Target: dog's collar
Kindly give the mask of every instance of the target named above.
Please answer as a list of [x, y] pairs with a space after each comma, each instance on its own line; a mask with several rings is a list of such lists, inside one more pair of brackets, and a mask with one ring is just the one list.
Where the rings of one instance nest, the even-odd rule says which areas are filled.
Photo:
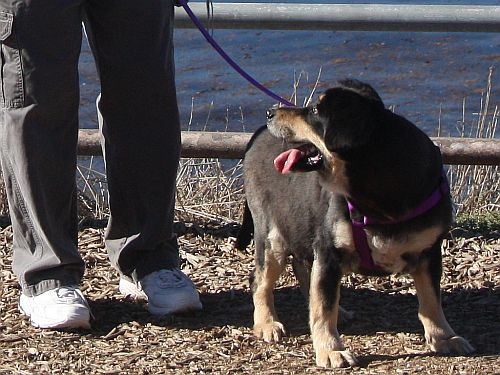
[[362, 268], [370, 270], [383, 270], [374, 263], [368, 243], [365, 231], [362, 229], [366, 226], [371, 225], [385, 225], [396, 224], [408, 221], [422, 215], [437, 205], [441, 200], [443, 196], [449, 193], [449, 184], [445, 173], [443, 170], [439, 184], [439, 185], [428, 198], [425, 199], [421, 204], [411, 211], [396, 220], [388, 221], [383, 221], [377, 220], [368, 216], [362, 216], [358, 220], [355, 215], [359, 212], [352, 203], [352, 202], [346, 199], [351, 219], [354, 241], [356, 249], [360, 257], [360, 264]]

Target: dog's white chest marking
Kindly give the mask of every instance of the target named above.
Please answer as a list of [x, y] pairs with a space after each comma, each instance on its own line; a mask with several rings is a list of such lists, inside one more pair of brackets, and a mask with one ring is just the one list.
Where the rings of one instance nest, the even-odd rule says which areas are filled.
[[402, 272], [406, 265], [406, 261], [402, 257], [403, 254], [419, 253], [424, 250], [429, 248], [435, 243], [442, 231], [441, 226], [435, 226], [417, 233], [412, 233], [400, 238], [394, 238], [388, 239], [380, 236], [367, 234], [368, 243], [371, 250], [372, 257], [375, 264], [387, 270], [395, 273]]

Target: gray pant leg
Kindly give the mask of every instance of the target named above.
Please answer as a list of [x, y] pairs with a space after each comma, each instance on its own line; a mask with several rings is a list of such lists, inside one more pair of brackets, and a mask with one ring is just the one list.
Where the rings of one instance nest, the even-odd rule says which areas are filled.
[[6, 186], [14, 234], [13, 245], [13, 267], [25, 294], [35, 295], [61, 285], [78, 284], [83, 274], [83, 263], [77, 251], [77, 225], [75, 191], [76, 148], [78, 124], [79, 85], [77, 67], [81, 41], [81, 18], [79, 1], [63, 0], [26, 1], [18, 0], [0, 0], [0, 23], [1, 75], [0, 159]]
[[173, 44], [173, 0], [138, 1], [134, 0], [89, 1], [86, 8], [85, 28], [96, 59], [101, 82], [101, 95], [98, 105], [101, 117], [101, 128], [109, 192], [111, 216], [106, 233], [106, 244], [111, 263], [122, 274], [136, 280], [151, 272], [164, 268], [177, 267], [179, 262], [177, 244], [172, 232], [175, 191], [175, 182], [180, 152], [180, 129], [174, 77]]

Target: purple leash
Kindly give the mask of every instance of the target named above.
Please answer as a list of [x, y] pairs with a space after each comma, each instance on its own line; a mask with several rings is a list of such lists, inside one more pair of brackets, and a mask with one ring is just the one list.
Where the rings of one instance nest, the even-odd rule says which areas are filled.
[[200, 21], [192, 11], [188, 5], [186, 0], [178, 0], [178, 2], [184, 9], [195, 25], [200, 31], [208, 42], [219, 54], [231, 67], [250, 83], [257, 88], [269, 96], [286, 106], [291, 107], [295, 107], [294, 104], [276, 94], [261, 84], [240, 67], [234, 60], [229, 57], [226, 53], [208, 32]]

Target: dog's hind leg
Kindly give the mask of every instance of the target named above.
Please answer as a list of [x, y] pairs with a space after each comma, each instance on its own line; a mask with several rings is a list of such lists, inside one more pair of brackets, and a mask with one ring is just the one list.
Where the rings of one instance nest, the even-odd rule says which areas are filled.
[[311, 266], [304, 263], [304, 262], [293, 259], [292, 262], [292, 267], [295, 275], [298, 281], [300, 289], [302, 293], [306, 300], [310, 299], [309, 298], [310, 279], [311, 273]]
[[[311, 275], [311, 267], [303, 262], [297, 261], [292, 259], [292, 265], [294, 273], [299, 283], [300, 289], [302, 293], [306, 300], [309, 300], [310, 281]], [[345, 323], [351, 320], [354, 316], [353, 312], [346, 309], [339, 305], [339, 310], [338, 323]]]
[[[303, 262], [295, 260], [292, 260], [292, 265], [294, 273], [299, 283], [300, 289], [302, 293], [306, 300], [309, 300], [310, 279], [311, 275], [311, 266], [309, 266]], [[345, 323], [349, 321], [354, 318], [354, 313], [346, 309], [339, 305], [339, 323]]]
[[235, 242], [234, 247], [239, 250], [243, 250], [247, 248], [251, 241], [253, 234], [254, 228], [254, 224], [252, 215], [250, 210], [248, 206], [248, 202], [246, 200], [244, 206], [243, 218], [242, 223]]
[[254, 309], [254, 334], [258, 337], [263, 339], [267, 342], [278, 342], [285, 333], [283, 324], [278, 319], [275, 309], [273, 292], [275, 284], [286, 265], [286, 259], [278, 231], [271, 230], [267, 239], [260, 238], [258, 233], [255, 234], [255, 277], [252, 285]]
[[316, 251], [311, 274], [311, 281], [309, 299], [309, 320], [313, 343], [315, 351], [317, 365], [323, 367], [331, 367], [336, 368], [356, 365], [357, 361], [355, 357], [347, 350], [344, 347], [337, 328], [339, 309], [341, 270], [339, 264], [332, 256], [330, 251]]
[[445, 354], [463, 355], [472, 353], [474, 349], [467, 340], [456, 334], [447, 321], [442, 310], [440, 295], [440, 280], [442, 271], [440, 241], [438, 241], [427, 253], [417, 269], [411, 273], [414, 280], [419, 302], [419, 318], [424, 327], [426, 341], [433, 351]]

